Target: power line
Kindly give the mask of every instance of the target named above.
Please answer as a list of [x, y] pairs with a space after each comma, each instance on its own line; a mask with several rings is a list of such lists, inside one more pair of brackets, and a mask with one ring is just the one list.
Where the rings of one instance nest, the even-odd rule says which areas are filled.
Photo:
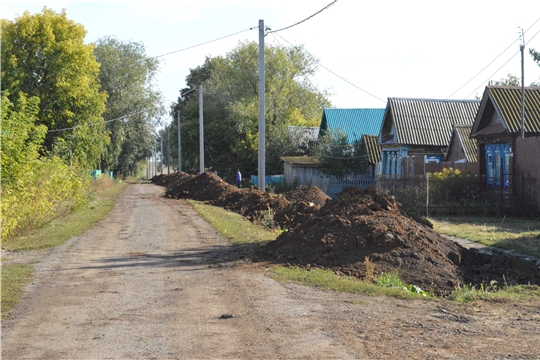
[[[494, 59], [468, 81], [463, 85], [447, 97], [446, 99], [450, 98], [452, 96], [468, 84], [473, 80], [485, 70], [494, 62], [507, 51], [510, 47], [514, 45], [517, 40], [518, 39], [516, 39], [504, 50]], [[525, 33], [531, 29], [539, 20], [540, 22], [540, 18], [539, 17], [525, 32]], [[512, 57], [512, 59], [515, 55], [515, 53]], [[507, 64], [505, 62], [505, 64], [503, 66]], [[476, 91], [478, 88], [474, 90]], [[479, 86], [480, 87], [483, 85]]]
[[[378, 97], [374, 95], [354, 84], [348, 80], [329, 69], [323, 65], [321, 64], [319, 60], [315, 59], [316, 63], [323, 68], [337, 77], [341, 79], [359, 90], [376, 99], [386, 104], [386, 102]], [[279, 37], [290, 45], [294, 47], [298, 50], [303, 51], [300, 47], [292, 45], [290, 42], [285, 39], [279, 34], [277, 34]]]
[[[519, 51], [515, 53], [500, 67], [486, 80], [479, 86], [469, 94], [466, 98], [470, 97], [474, 92], [475, 92], [487, 82], [500, 70], [514, 58], [520, 51]], [[533, 35], [529, 41], [533, 40], [540, 32], [540, 30]]]
[[309, 20], [315, 16], [319, 14], [333, 5], [338, 1], [336, 0], [333, 1], [320, 10], [308, 17], [296, 23], [286, 27], [276, 30], [271, 31], [268, 33], [272, 33], [282, 31], [291, 28], [300, 24], [304, 22]]
[[83, 124], [68, 128], [56, 129], [50, 130], [46, 132], [48, 133], [60, 132], [64, 131], [71, 130], [83, 127], [89, 127], [120, 120], [124, 119], [131, 116], [146, 112], [148, 110], [142, 110], [142, 111], [131, 113], [118, 118], [112, 119], [97, 123]]
[[147, 58], [147, 59], [151, 59], [158, 58], [170, 55], [176, 53], [188, 50], [194, 48], [218, 41], [241, 33], [252, 30], [259, 27], [252, 27], [247, 29], [228, 35], [212, 40], [202, 43], [174, 51], [160, 55], [152, 57]]

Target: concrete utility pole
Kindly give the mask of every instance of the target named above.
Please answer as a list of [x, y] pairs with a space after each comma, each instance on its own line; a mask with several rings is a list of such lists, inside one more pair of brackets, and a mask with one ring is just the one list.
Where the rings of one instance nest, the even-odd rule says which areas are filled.
[[168, 174], [170, 174], [171, 157], [170, 138], [170, 127], [167, 128], [168, 144]]
[[199, 114], [200, 122], [199, 126], [200, 136], [199, 142], [200, 140], [200, 174], [204, 173], [204, 136], [203, 115], [203, 89], [202, 85], [199, 85]]
[[178, 129], [178, 170], [179, 172], [182, 171], [181, 164], [181, 130], [180, 126], [181, 118], [180, 108], [179, 108], [177, 113], [178, 115], [178, 119], [177, 123]]
[[525, 46], [524, 33], [523, 29], [521, 29], [521, 43], [520, 47], [521, 57], [521, 128], [520, 137], [523, 138], [525, 137], [524, 120], [524, 50]]
[[259, 131], [258, 154], [258, 186], [264, 193], [265, 189], [265, 117], [265, 64], [264, 49], [265, 51], [264, 41], [265, 35], [264, 20], [259, 20], [259, 126], [258, 131]]

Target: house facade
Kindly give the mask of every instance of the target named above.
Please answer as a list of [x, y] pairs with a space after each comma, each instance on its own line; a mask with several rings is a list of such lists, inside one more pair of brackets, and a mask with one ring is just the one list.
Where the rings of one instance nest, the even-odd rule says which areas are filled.
[[397, 98], [388, 98], [383, 121], [379, 135], [378, 144], [381, 148], [381, 175], [399, 176], [404, 174], [404, 163], [428, 163], [432, 162], [439, 163], [445, 160], [452, 135], [454, 125], [472, 125], [474, 121], [480, 104], [480, 100], [452, 100]]
[[486, 197], [491, 193], [496, 198], [513, 198], [523, 206], [537, 212], [540, 207], [540, 87], [526, 87], [523, 92], [524, 98], [524, 112], [522, 117], [521, 106], [522, 88], [515, 86], [487, 86], [484, 92], [479, 110], [471, 131], [471, 137], [477, 141], [478, 145], [477, 155], [479, 162], [479, 171], [484, 180], [483, 191]]

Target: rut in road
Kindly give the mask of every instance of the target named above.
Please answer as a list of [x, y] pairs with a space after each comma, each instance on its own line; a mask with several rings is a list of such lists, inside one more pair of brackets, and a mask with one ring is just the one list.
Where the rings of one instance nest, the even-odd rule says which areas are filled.
[[7, 359], [44, 358], [66, 359], [115, 358], [291, 358], [356, 358], [364, 356], [363, 347], [347, 345], [338, 339], [329, 314], [336, 310], [333, 299], [326, 300], [315, 290], [292, 286], [283, 286], [264, 276], [260, 271], [235, 260], [234, 250], [183, 201], [164, 199], [162, 187], [146, 184], [129, 185], [110, 215], [93, 229], [50, 252], [37, 266], [35, 279], [28, 289], [25, 297], [11, 319], [2, 323], [2, 358]]

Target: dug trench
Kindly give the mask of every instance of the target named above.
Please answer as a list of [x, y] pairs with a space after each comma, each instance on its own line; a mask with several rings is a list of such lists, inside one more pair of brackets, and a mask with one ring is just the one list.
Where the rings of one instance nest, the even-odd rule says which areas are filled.
[[405, 283], [415, 285], [438, 296], [447, 296], [459, 285], [478, 286], [494, 282], [510, 285], [523, 284], [540, 285], [540, 260], [532, 258], [513, 256], [497, 250], [487, 251], [466, 248], [434, 231], [430, 222], [426, 218], [409, 216], [393, 197], [380, 195], [373, 189], [346, 188], [333, 200], [316, 187], [300, 187], [282, 195], [267, 193], [255, 187], [240, 189], [227, 183], [213, 173], [207, 172], [196, 176], [180, 172], [175, 174], [157, 176], [152, 179], [153, 183], [166, 187], [166, 197], [175, 199], [186, 198], [202, 201], [240, 214], [251, 221], [264, 223], [279, 229], [286, 229], [276, 240], [257, 248], [251, 260], [313, 268], [331, 269], [337, 274], [364, 278], [370, 274], [366, 270], [366, 263], [375, 265], [374, 275], [396, 271]]

